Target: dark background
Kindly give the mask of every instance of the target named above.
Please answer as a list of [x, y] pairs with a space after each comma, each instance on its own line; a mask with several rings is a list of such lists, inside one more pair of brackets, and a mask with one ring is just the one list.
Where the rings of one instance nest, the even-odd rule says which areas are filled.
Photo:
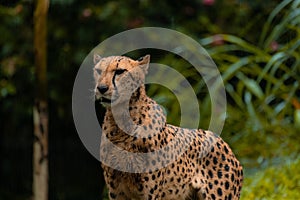
[[[244, 166], [247, 175], [243, 194], [246, 200], [258, 195], [268, 198], [280, 197], [284, 193], [289, 197], [297, 199], [300, 177], [286, 174], [284, 169], [295, 170], [294, 174], [300, 174], [293, 166], [299, 164], [299, 125], [300, 121], [299, 90], [299, 44], [299, 14], [284, 24], [290, 13], [299, 8], [298, 4], [287, 1], [268, 0], [264, 1], [254, 0], [200, 0], [190, 1], [168, 0], [160, 1], [140, 0], [120, 1], [92, 0], [88, 1], [78, 0], [52, 0], [49, 7], [48, 24], [48, 61], [49, 141], [49, 189], [50, 199], [64, 200], [71, 199], [101, 199], [101, 188], [104, 184], [101, 179], [100, 163], [89, 154], [81, 142], [76, 132], [72, 116], [71, 101], [73, 82], [82, 61], [93, 48], [105, 39], [122, 31], [138, 27], [155, 26], [173, 29], [188, 35], [203, 44], [213, 58], [223, 75], [230, 72], [230, 67], [247, 56], [253, 60], [237, 70], [224, 82], [228, 93], [228, 116], [222, 136], [231, 146]], [[35, 2], [30, 0], [1, 0], [0, 5], [0, 167], [0, 199], [30, 199], [32, 192], [32, 163], [33, 125], [32, 112], [35, 76], [34, 71], [33, 34], [33, 14]], [[185, 61], [166, 52], [161, 52], [150, 49], [147, 53], [151, 54], [154, 61], [168, 64], [186, 75], [194, 87], [201, 103], [200, 109], [205, 107], [206, 88], [196, 81], [195, 72]], [[149, 91], [150, 95], [167, 108], [169, 123], [178, 124], [178, 104], [172, 95], [157, 86], [153, 86]], [[280, 67], [272, 67], [260, 82], [258, 77], [273, 57]], [[287, 6], [284, 6], [272, 21], [268, 24], [268, 17], [281, 2], [286, 2]], [[281, 52], [286, 53], [284, 61], [275, 59], [274, 55]], [[274, 170], [278, 167], [284, 171], [279, 177]], [[262, 186], [254, 181], [263, 176]], [[277, 27], [276, 31], [277, 37], [272, 36], [272, 31]], [[135, 53], [136, 58], [146, 51]], [[266, 35], [262, 37], [264, 29], [268, 30]], [[204, 110], [204, 118], [210, 112]], [[258, 50], [251, 51], [251, 45]], [[282, 81], [283, 75], [289, 76]], [[207, 125], [206, 119], [201, 125]], [[252, 98], [248, 101], [249, 93]], [[230, 39], [229, 34], [235, 37]], [[271, 193], [276, 189], [275, 195]], [[282, 24], [283, 29], [278, 28]], [[246, 45], [239, 40], [245, 41]]]

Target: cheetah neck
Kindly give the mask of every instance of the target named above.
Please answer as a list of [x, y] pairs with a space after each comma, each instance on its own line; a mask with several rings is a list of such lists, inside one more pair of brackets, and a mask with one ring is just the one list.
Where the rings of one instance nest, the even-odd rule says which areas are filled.
[[[149, 131], [161, 132], [165, 128], [166, 124], [166, 118], [160, 106], [153, 100], [146, 95], [145, 86], [140, 86], [133, 94], [129, 102], [129, 106], [123, 105], [119, 105], [113, 108], [108, 108], [104, 119], [103, 128], [104, 132], [111, 141], [116, 141], [126, 148], [132, 145], [145, 147], [145, 138], [149, 140], [153, 139], [159, 135], [157, 134], [150, 134]], [[155, 144], [148, 144], [150, 149], [155, 148]], [[140, 134], [144, 134], [142, 139]], [[160, 137], [164, 137], [161, 134]]]

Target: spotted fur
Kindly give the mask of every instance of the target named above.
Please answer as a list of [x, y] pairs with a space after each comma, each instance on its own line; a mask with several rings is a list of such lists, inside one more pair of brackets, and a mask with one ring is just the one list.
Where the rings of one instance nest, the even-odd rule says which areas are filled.
[[[114, 200], [188, 200], [218, 199], [222, 200], [239, 199], [242, 185], [243, 175], [242, 167], [230, 148], [220, 137], [209, 131], [192, 129], [186, 129], [167, 124], [163, 111], [157, 103], [146, 95], [144, 81], [150, 59], [150, 55], [137, 60], [121, 56], [114, 56], [103, 58], [96, 55], [94, 72], [95, 84], [95, 95], [106, 108], [106, 112], [102, 128], [103, 139], [101, 143], [101, 158], [109, 161], [109, 165], [102, 164], [105, 179], [109, 192], [109, 199]], [[128, 160], [120, 158], [120, 152], [109, 147], [108, 141], [126, 152], [135, 153], [150, 153], [166, 147], [167, 154], [145, 160], [137, 155]], [[117, 167], [125, 167], [129, 171], [135, 170], [139, 171], [146, 170], [149, 165], [156, 170], [148, 170], [147, 172], [133, 173], [116, 170]], [[140, 162], [146, 169], [134, 169], [133, 165]], [[189, 144], [185, 149], [184, 144]]]

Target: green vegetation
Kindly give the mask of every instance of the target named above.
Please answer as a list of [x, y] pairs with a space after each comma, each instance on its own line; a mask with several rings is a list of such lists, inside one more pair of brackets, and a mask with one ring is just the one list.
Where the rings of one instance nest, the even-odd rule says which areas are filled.
[[241, 199], [247, 199], [251, 200], [258, 199], [299, 199], [300, 197], [299, 191], [300, 187], [300, 171], [299, 167], [300, 161], [299, 157], [294, 160], [289, 159], [285, 160], [284, 164], [273, 166], [258, 172], [254, 175], [247, 177], [244, 182], [245, 186], [243, 190]]
[[[50, 199], [60, 200], [77, 199], [100, 199], [100, 188], [104, 185], [101, 181], [100, 164], [84, 148], [73, 125], [71, 106], [72, 85], [81, 63], [90, 50], [106, 38], [125, 30], [146, 26], [156, 26], [174, 29], [190, 36], [199, 42], [210, 54], [222, 74], [227, 94], [227, 116], [225, 125], [221, 136], [228, 142], [244, 166], [245, 172], [245, 180], [241, 199], [299, 199], [300, 181], [299, 171], [300, 153], [300, 66], [300, 0], [254, 0], [232, 1], [223, 0], [207, 1], [203, 0], [189, 1], [170, 0], [160, 1], [139, 0], [113, 1], [54, 0], [50, 2], [48, 21], [48, 65], [49, 139]], [[0, 173], [0, 199], [29, 199], [32, 194], [32, 152], [33, 132], [32, 111], [35, 76], [34, 72], [33, 31], [32, 20], [33, 2], [25, 0], [9, 0], [0, 3], [0, 121], [0, 154], [1, 158]], [[205, 83], [199, 79], [199, 74], [188, 62], [170, 53], [151, 49], [146, 49], [129, 53], [136, 58], [149, 52], [153, 62], [167, 64], [182, 73], [190, 82], [197, 94], [201, 113], [200, 127], [207, 128], [210, 117], [210, 101]], [[167, 89], [152, 84], [148, 89], [148, 93], [166, 108], [169, 123], [179, 124], [180, 108], [176, 99]]]

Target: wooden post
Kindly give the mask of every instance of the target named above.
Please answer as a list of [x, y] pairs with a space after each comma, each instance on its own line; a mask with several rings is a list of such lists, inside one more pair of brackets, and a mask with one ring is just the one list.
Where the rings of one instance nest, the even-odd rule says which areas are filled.
[[47, 16], [49, 4], [49, 0], [36, 0], [36, 5], [34, 13], [34, 42], [35, 64], [36, 87], [35, 96], [35, 102], [33, 108], [34, 133], [33, 152], [33, 200], [47, 200], [48, 198], [48, 139], [48, 113], [47, 90]]

